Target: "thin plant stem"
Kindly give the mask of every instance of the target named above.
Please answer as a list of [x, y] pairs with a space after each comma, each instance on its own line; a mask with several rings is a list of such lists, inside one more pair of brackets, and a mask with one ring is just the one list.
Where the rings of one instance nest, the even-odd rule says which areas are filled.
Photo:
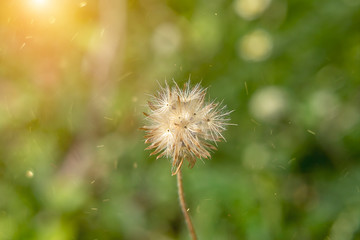
[[182, 173], [181, 168], [177, 173], [177, 181], [178, 193], [181, 209], [183, 213], [187, 226], [191, 236], [192, 240], [196, 240], [197, 239], [194, 227], [192, 223], [191, 219], [186, 206], [186, 202], [185, 202], [183, 186], [182, 181]]

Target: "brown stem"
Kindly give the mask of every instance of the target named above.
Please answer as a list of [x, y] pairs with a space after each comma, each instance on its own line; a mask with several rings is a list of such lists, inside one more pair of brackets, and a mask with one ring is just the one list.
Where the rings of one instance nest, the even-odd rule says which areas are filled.
[[192, 240], [196, 240], [197, 239], [195, 231], [189, 214], [187, 210], [184, 194], [182, 182], [182, 173], [181, 168], [177, 173], [177, 179], [178, 193], [181, 209], [183, 213], [187, 226], [191, 236]]

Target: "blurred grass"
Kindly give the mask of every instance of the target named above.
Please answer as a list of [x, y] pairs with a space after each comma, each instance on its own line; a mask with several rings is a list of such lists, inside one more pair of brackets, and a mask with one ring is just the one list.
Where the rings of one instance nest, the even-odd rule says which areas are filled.
[[0, 2], [0, 239], [189, 239], [178, 204], [175, 180], [170, 174], [170, 163], [164, 159], [157, 160], [144, 150], [143, 133], [137, 129], [145, 123], [142, 114], [149, 94], [153, 94], [161, 83], [174, 79], [180, 84], [191, 78], [192, 83], [201, 82], [212, 98], [222, 99], [234, 112], [231, 117], [236, 126], [230, 126], [225, 135], [227, 142], [219, 144], [219, 149], [205, 165], [200, 161], [191, 169], [184, 168], [184, 185], [191, 214], [200, 239], [328, 239], [335, 240], [360, 239], [360, 152], [359, 148], [360, 130], [359, 94], [360, 64], [360, 6], [357, 0], [303, 1], [267, 0], [247, 1], [163, 1], [157, 0], [117, 1], [113, 0], [77, 1], [44, 1], [45, 5], [29, 0], [10, 0]]

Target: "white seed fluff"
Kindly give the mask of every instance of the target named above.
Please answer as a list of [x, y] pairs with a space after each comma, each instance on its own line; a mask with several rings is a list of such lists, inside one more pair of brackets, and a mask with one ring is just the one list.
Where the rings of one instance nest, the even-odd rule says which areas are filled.
[[189, 166], [193, 167], [197, 158], [211, 158], [210, 151], [217, 148], [212, 144], [225, 139], [221, 133], [225, 130], [227, 125], [230, 125], [228, 115], [233, 111], [226, 111], [226, 107], [221, 104], [214, 101], [210, 102], [205, 102], [206, 89], [197, 84], [192, 88], [190, 88], [190, 82], [187, 82], [182, 90], [174, 81], [175, 86], [171, 88], [165, 82], [165, 87], [161, 87], [157, 94], [153, 96], [151, 101], [147, 101], [150, 109], [150, 114], [144, 113], [150, 124], [141, 128], [146, 131], [145, 142], [151, 144], [145, 149], [152, 149], [154, 150], [150, 155], [158, 154], [157, 159], [164, 156], [172, 159], [172, 175], [176, 175], [183, 163], [184, 159], [189, 160]]

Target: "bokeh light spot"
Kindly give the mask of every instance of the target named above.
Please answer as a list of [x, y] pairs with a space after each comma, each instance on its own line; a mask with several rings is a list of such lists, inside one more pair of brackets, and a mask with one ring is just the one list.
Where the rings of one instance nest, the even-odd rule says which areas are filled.
[[180, 31], [177, 26], [171, 23], [163, 23], [156, 28], [153, 34], [152, 41], [152, 46], [155, 52], [161, 55], [169, 55], [175, 52], [176, 52], [180, 45], [181, 39], [181, 35]]
[[270, 55], [273, 48], [273, 42], [270, 35], [265, 31], [264, 30], [260, 30], [258, 29], [246, 35], [240, 40], [239, 47], [239, 54], [244, 60], [257, 62], [258, 61], [262, 61], [268, 58]]
[[252, 143], [245, 148], [243, 155], [243, 165], [249, 169], [256, 170], [260, 170], [264, 168], [269, 161], [271, 156], [269, 149], [265, 146], [261, 144], [253, 143]]
[[318, 117], [323, 120], [324, 119], [331, 119], [335, 117], [337, 113], [340, 106], [340, 104], [339, 100], [336, 95], [331, 92], [327, 90], [322, 89], [322, 90], [317, 91], [311, 96], [310, 97], [310, 106], [313, 113]]
[[34, 175], [33, 171], [29, 170], [27, 170], [26, 173], [26, 177], [29, 178], [33, 178], [34, 176]]
[[288, 104], [289, 100], [286, 93], [283, 89], [276, 87], [272, 86], [261, 89], [255, 93], [252, 97], [250, 101], [250, 111], [255, 118], [262, 121], [267, 122], [273, 122], [279, 120], [284, 114], [288, 108]]
[[356, 6], [360, 5], [360, 1], [356, 0], [343, 0], [344, 3], [349, 6]]
[[266, 10], [269, 5], [271, 1], [272, 0], [237, 0], [235, 3], [235, 10], [237, 14], [241, 17], [246, 20], [252, 20], [258, 17]]

